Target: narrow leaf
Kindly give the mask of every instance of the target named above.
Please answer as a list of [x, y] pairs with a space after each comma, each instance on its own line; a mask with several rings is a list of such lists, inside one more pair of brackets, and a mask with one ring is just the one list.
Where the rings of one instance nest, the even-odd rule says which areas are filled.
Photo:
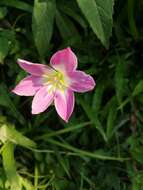
[[9, 94], [7, 88], [4, 84], [0, 84], [0, 105], [7, 107], [12, 113], [15, 118], [22, 124], [26, 123], [25, 122], [24, 118], [23, 117], [17, 109], [12, 101], [9, 96]]
[[4, 60], [4, 59], [7, 55], [10, 47], [9, 42], [9, 40], [3, 37], [0, 37], [0, 64], [3, 64]]
[[34, 8], [29, 4], [23, 1], [15, 0], [0, 0], [0, 5], [3, 5], [18, 8], [16, 9], [20, 9], [28, 12], [32, 12], [32, 8]]
[[0, 19], [2, 19], [6, 16], [7, 12], [7, 8], [5, 7], [0, 7]]
[[107, 119], [107, 138], [110, 139], [112, 137], [114, 128], [115, 126], [115, 122], [117, 115], [117, 107], [115, 99], [114, 98], [112, 102], [111, 102], [109, 111]]
[[26, 179], [26, 178], [20, 176], [21, 182], [23, 186], [23, 188], [24, 186], [26, 190], [33, 190], [34, 188], [31, 182], [29, 182], [31, 181]]
[[54, 147], [56, 157], [57, 157], [58, 162], [59, 162], [66, 173], [69, 178], [70, 176], [70, 174], [68, 166], [66, 161], [68, 161], [64, 158], [63, 158], [56, 147]]
[[96, 114], [98, 115], [100, 110], [102, 99], [103, 94], [105, 89], [105, 85], [103, 84], [106, 82], [103, 83], [99, 81], [97, 81], [97, 84], [95, 92], [93, 98], [92, 107]]
[[115, 86], [116, 94], [119, 105], [121, 105], [124, 94], [125, 85], [124, 70], [124, 63], [127, 63], [119, 57], [117, 55], [117, 61], [116, 59], [117, 63], [115, 73]]
[[106, 156], [103, 154], [104, 155], [100, 154], [99, 154], [95, 152], [95, 153], [79, 149], [70, 145], [71, 144], [66, 143], [62, 143], [58, 141], [51, 139], [45, 139], [50, 143], [61, 147], [72, 151], [79, 154], [79, 156], [84, 157], [88, 157], [96, 159], [107, 160], [113, 160], [120, 161], [129, 160], [129, 158], [114, 157], [110, 156]]
[[107, 137], [106, 136], [103, 128], [97, 116], [97, 115], [93, 109], [91, 109], [91, 107], [81, 99], [79, 98], [78, 100], [83, 108], [87, 116], [91, 121], [94, 125], [94, 126], [100, 133], [105, 141], [107, 141]]
[[26, 137], [16, 130], [15, 130], [13, 126], [9, 124], [9, 125], [4, 124], [0, 129], [0, 139], [1, 139], [3, 143], [7, 141], [7, 140], [14, 143], [22, 146], [28, 148], [35, 148], [36, 146], [35, 142], [34, 142], [28, 138]]
[[143, 80], [140, 80], [138, 84], [136, 86], [132, 94], [134, 96], [135, 96], [143, 92]]

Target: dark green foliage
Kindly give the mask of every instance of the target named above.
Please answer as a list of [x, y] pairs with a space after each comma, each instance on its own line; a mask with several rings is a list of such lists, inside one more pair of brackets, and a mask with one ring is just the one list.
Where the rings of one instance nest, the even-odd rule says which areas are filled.
[[[142, 20], [143, 14], [143, 2], [138, 0], [44, 0], [0, 0], [0, 190], [94, 190], [143, 190], [143, 24]], [[96, 81], [96, 88], [91, 92], [83, 94], [76, 94], [76, 104], [74, 112], [67, 125], [58, 116], [53, 106], [49, 107], [47, 111], [41, 114], [35, 116], [31, 115], [31, 97], [19, 97], [11, 93], [11, 89], [27, 74], [16, 64], [17, 57], [31, 61], [48, 64], [52, 54], [58, 50], [68, 46], [71, 47], [78, 57], [78, 67], [83, 70], [92, 75]]]

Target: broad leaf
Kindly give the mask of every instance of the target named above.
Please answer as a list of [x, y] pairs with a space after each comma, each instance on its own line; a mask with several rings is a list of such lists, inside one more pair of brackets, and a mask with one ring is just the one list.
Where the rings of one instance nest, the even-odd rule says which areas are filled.
[[65, 5], [62, 4], [61, 6], [59, 3], [59, 6], [60, 10], [70, 17], [72, 18], [77, 22], [84, 28], [87, 28], [87, 24], [83, 17], [77, 13], [74, 9], [74, 7], [69, 7]]
[[112, 31], [112, 25], [113, 21], [112, 18], [113, 10], [114, 0], [77, 0], [77, 2], [81, 10], [85, 16], [89, 23], [92, 29], [97, 36], [101, 41], [103, 45], [107, 48], [109, 45], [109, 39], [111, 35]]
[[79, 36], [78, 32], [76, 28], [69, 18], [65, 15], [60, 13], [60, 11], [56, 10], [56, 23], [60, 32], [61, 35], [63, 39], [67, 41], [68, 39], [68, 41], [73, 39], [77, 37], [78, 39], [79, 37]]
[[39, 0], [35, 0], [34, 4], [33, 17], [32, 27], [34, 38], [35, 44], [40, 55], [41, 59], [45, 59], [44, 58], [48, 51], [50, 41], [52, 36], [54, 19], [55, 13], [55, 1], [53, 0], [46, 1], [46, 0], [41, 1]]
[[4, 147], [2, 152], [3, 164], [6, 175], [11, 187], [11, 190], [21, 190], [21, 187], [20, 180], [19, 176], [16, 171], [16, 165], [14, 157], [14, 145], [12, 143], [8, 142], [4, 145]]

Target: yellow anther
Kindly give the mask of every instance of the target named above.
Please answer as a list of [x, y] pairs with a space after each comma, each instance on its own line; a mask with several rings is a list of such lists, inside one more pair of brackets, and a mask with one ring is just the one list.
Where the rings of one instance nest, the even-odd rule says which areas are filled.
[[43, 77], [43, 84], [46, 85], [51, 85], [51, 86], [48, 91], [48, 92], [52, 92], [53, 90], [58, 89], [61, 91], [64, 91], [65, 90], [67, 85], [66, 84], [65, 78], [63, 74], [64, 73], [62, 73], [58, 71], [53, 70], [53, 71], [50, 72], [52, 73], [44, 74]]

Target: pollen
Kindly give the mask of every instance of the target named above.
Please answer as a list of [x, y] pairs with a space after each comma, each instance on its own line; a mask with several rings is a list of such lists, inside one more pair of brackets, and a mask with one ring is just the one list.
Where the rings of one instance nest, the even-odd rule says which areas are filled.
[[49, 73], [44, 74], [43, 77], [43, 85], [48, 86], [49, 86], [48, 92], [51, 92], [57, 89], [64, 92], [67, 87], [67, 83], [64, 75], [62, 72], [54, 70], [50, 70], [52, 71]]

